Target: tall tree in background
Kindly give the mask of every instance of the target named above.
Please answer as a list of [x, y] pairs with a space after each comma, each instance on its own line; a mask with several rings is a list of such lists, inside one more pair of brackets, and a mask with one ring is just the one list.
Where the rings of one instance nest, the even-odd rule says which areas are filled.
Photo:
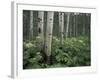
[[47, 23], [46, 32], [46, 36], [45, 49], [46, 54], [47, 58], [47, 64], [48, 64], [52, 63], [50, 62], [51, 60], [50, 55], [51, 57], [51, 48], [52, 38], [53, 26], [54, 12], [50, 11], [52, 12], [47, 12]]
[[83, 26], [82, 24], [83, 29], [82, 33], [83, 31], [83, 35], [85, 35], [85, 23], [86, 25], [85, 20], [85, 14], [82, 14], [82, 20]]
[[86, 31], [87, 35], [90, 35], [90, 27], [91, 21], [90, 16], [92, 16], [88, 13], [86, 13], [86, 21], [87, 19], [86, 23], [87, 27], [86, 25]]
[[68, 33], [69, 31], [69, 36], [72, 37], [73, 32], [72, 34], [73, 28], [73, 20], [74, 14], [72, 13], [70, 13], [70, 18], [69, 25], [69, 29]]
[[67, 17], [67, 21], [66, 28], [66, 39], [68, 36], [69, 27], [70, 17], [70, 13], [66, 13]]
[[59, 15], [59, 26], [60, 38], [61, 46], [63, 43], [64, 31], [64, 13], [60, 12]]
[[80, 36], [80, 13], [76, 13], [78, 14], [77, 17], [77, 30], [76, 35], [79, 36]]
[[78, 34], [78, 17], [79, 13], [76, 13], [75, 16], [75, 35], [77, 38]]
[[30, 11], [30, 27], [29, 32], [30, 30], [29, 35], [29, 39], [32, 40], [33, 36], [33, 11]]
[[78, 13], [74, 13], [73, 20], [74, 20], [73, 27], [73, 35], [75, 38], [76, 34], [76, 14]]
[[38, 14], [38, 35], [40, 38], [40, 42], [41, 40], [40, 44], [42, 49], [44, 45], [44, 11], [39, 11]]

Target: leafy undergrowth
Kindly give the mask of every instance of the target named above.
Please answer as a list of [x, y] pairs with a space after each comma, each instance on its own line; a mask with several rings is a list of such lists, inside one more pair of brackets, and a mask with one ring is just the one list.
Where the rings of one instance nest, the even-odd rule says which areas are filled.
[[41, 52], [41, 47], [40, 43], [41, 43], [38, 38], [36, 40], [30, 41], [24, 41], [23, 46], [23, 68], [26, 69], [42, 68], [49, 68], [64, 67], [70, 67], [85, 66], [90, 66], [91, 64], [90, 45], [90, 41], [88, 37], [77, 37], [67, 38], [63, 40], [63, 44], [61, 47], [60, 41], [57, 37], [53, 37], [52, 42], [52, 50], [51, 54], [52, 58], [51, 61], [52, 59], [52, 64], [49, 64], [45, 63], [45, 58], [43, 57], [47, 57], [42, 54], [44, 54], [42, 50]]

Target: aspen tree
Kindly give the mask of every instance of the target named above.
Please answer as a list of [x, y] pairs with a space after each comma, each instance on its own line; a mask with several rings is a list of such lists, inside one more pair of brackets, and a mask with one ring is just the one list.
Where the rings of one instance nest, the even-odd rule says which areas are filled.
[[47, 13], [47, 22], [46, 33], [46, 37], [45, 46], [45, 50], [47, 58], [47, 64], [50, 64], [51, 62], [51, 57], [50, 59], [51, 53], [51, 48], [52, 38], [53, 26], [54, 12], [50, 11], [48, 12]]
[[60, 38], [61, 46], [63, 43], [64, 31], [64, 13], [60, 12], [59, 15], [59, 26]]
[[76, 23], [75, 21], [76, 26], [75, 31], [75, 36], [78, 36], [78, 19], [79, 13], [76, 13], [76, 18], [75, 16], [76, 20]]
[[87, 15], [87, 34], [90, 35], [90, 26], [91, 22], [90, 18], [91, 14], [89, 13], [85, 14]]
[[73, 15], [74, 17], [73, 13], [70, 13], [70, 22], [68, 23], [70, 23], [69, 27], [70, 25], [69, 30], [69, 36], [71, 37], [73, 34], [73, 23], [74, 25], [73, 20]]
[[66, 13], [67, 17], [67, 21], [66, 30], [66, 39], [68, 37], [68, 33], [69, 27], [70, 17], [70, 13]]
[[74, 19], [73, 30], [73, 34], [75, 38], [76, 35], [76, 14], [78, 13], [74, 13]]
[[38, 14], [38, 35], [40, 39], [39, 41], [40, 41], [41, 48], [43, 48], [44, 44], [44, 11], [39, 11]]
[[30, 30], [29, 35], [29, 39], [32, 40], [33, 36], [33, 11], [30, 11], [30, 27], [29, 32]]
[[84, 36], [85, 34], [85, 13], [83, 13], [82, 18], [83, 18], [82, 21], [83, 33]]

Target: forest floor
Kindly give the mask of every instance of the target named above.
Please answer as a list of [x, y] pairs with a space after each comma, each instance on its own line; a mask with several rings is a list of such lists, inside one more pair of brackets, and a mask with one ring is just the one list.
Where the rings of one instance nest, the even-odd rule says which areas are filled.
[[90, 66], [91, 64], [91, 59], [90, 55], [91, 57], [90, 48], [90, 40], [87, 36], [81, 37], [83, 36], [77, 37], [73, 37], [64, 39], [63, 41], [63, 45], [61, 46], [59, 38], [53, 36], [52, 43], [51, 52], [50, 63], [49, 65], [46, 61], [46, 57], [47, 57], [43, 49], [40, 44], [39, 40], [35, 39], [36, 40], [30, 40], [32, 41], [28, 40], [23, 42], [23, 68], [26, 69], [46, 68], [50, 68], [65, 67], [70, 67], [85, 66]]

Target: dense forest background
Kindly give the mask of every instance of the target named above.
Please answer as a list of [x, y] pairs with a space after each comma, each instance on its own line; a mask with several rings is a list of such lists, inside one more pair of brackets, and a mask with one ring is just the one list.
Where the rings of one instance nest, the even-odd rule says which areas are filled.
[[90, 44], [90, 34], [91, 14], [89, 13], [70, 12], [61, 12], [43, 11], [37, 11], [23, 10], [23, 68], [26, 69], [42, 68], [46, 68], [67, 67], [86, 66], [90, 66], [91, 65], [91, 61]]

